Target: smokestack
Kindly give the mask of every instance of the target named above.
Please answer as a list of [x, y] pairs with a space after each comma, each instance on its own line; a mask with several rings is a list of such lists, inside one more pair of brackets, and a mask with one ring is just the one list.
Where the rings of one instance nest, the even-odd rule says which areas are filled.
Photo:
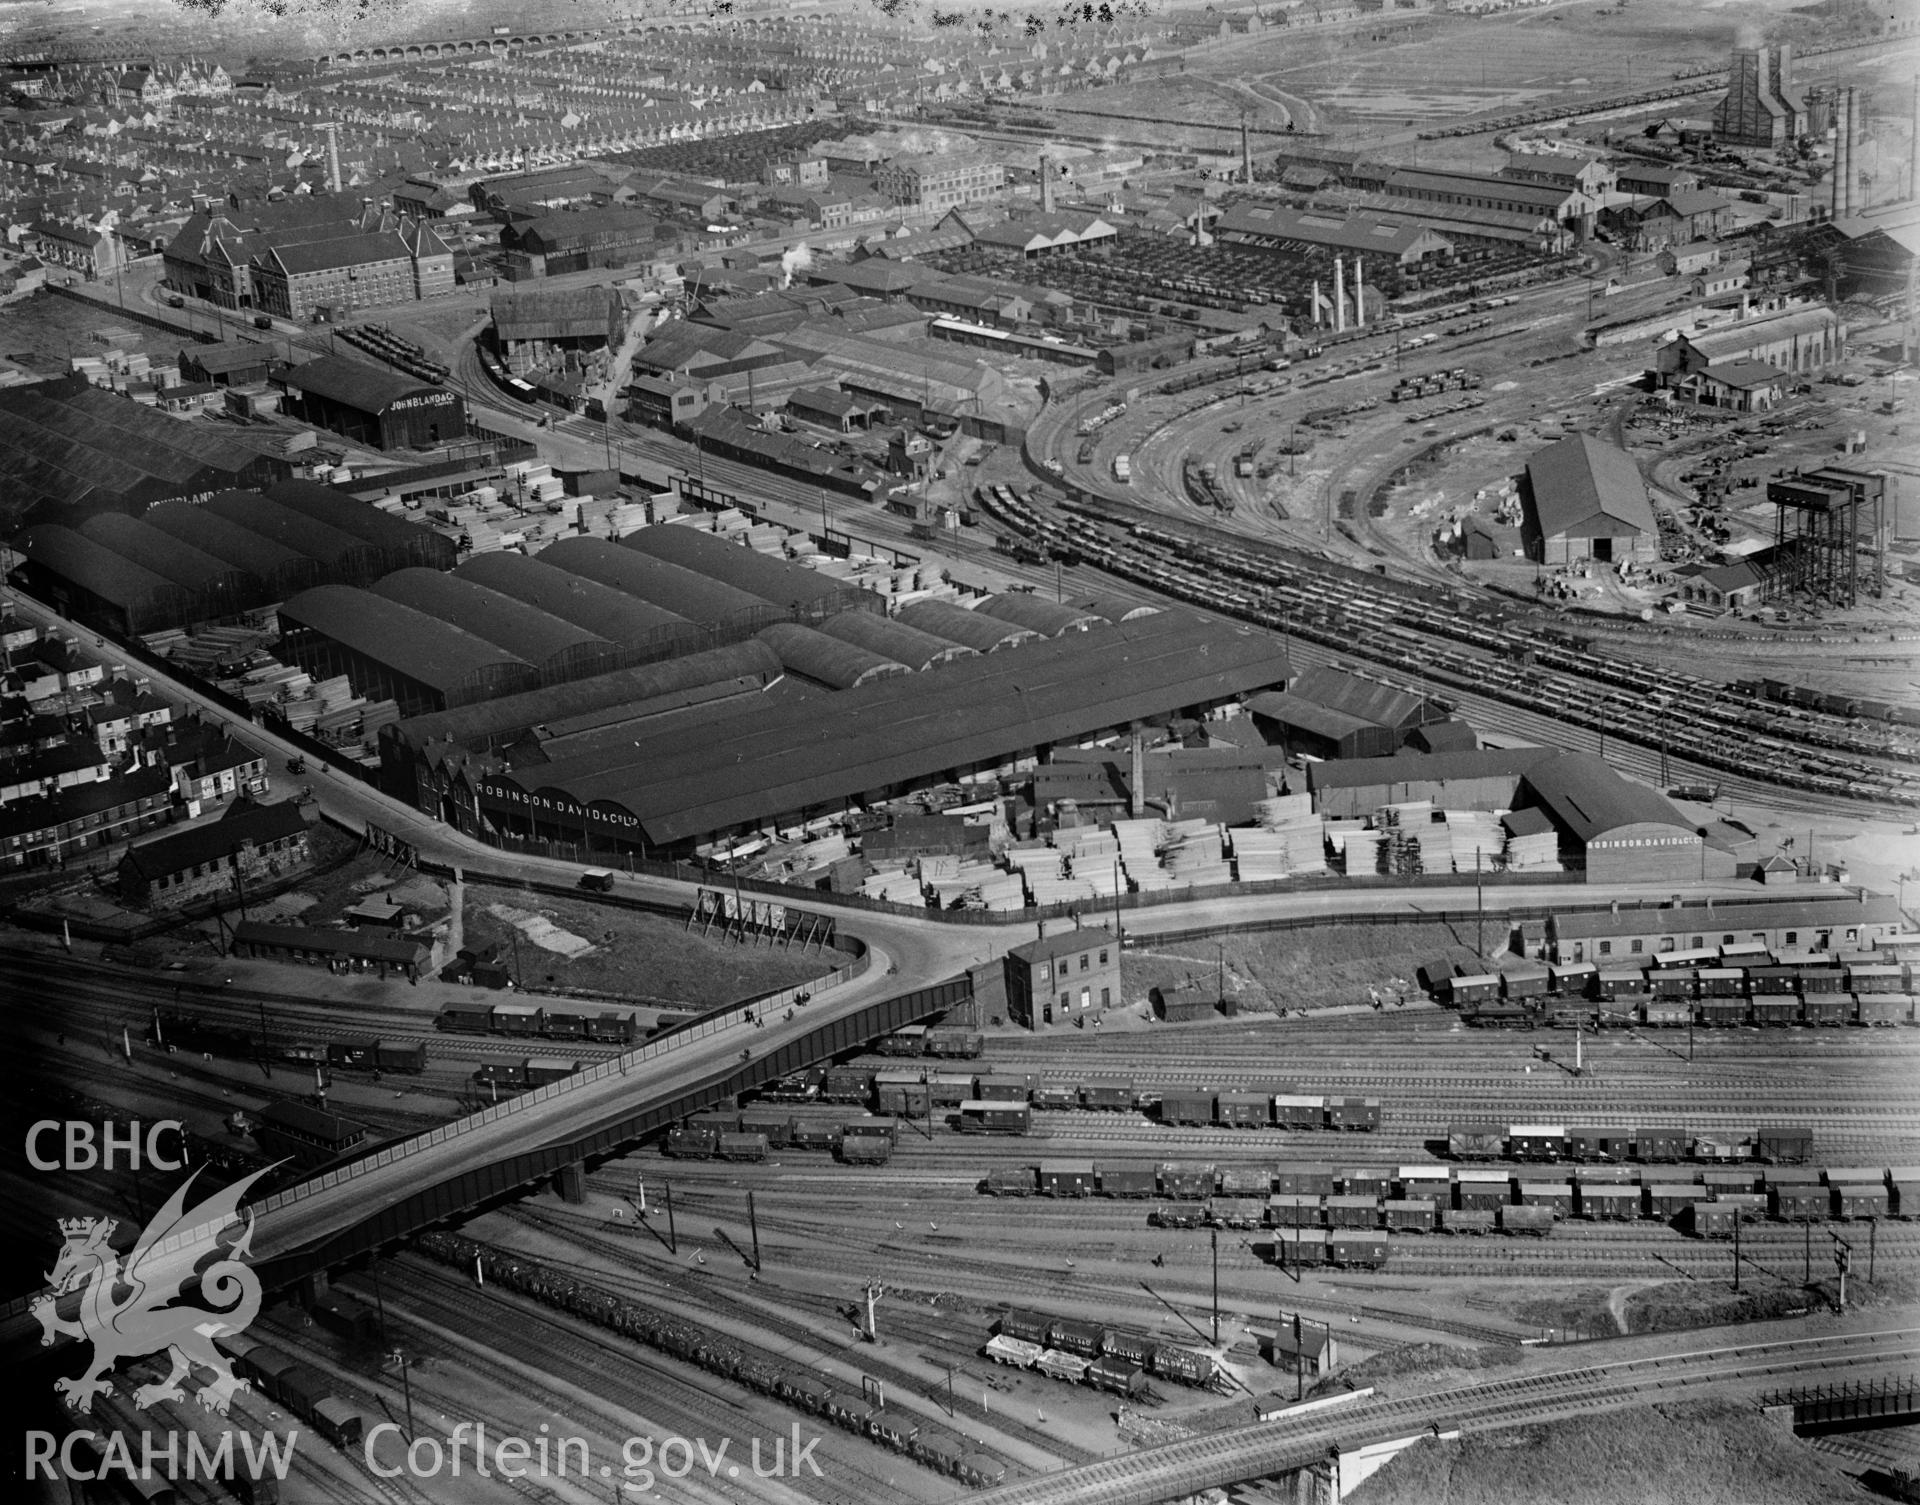
[[1843, 186], [1842, 195], [1846, 214], [1851, 215], [1856, 211], [1856, 174], [1855, 155], [1859, 137], [1856, 89], [1850, 86], [1846, 91], [1846, 178]]
[[1344, 332], [1346, 327], [1345, 316], [1345, 285], [1343, 259], [1337, 255], [1334, 259], [1335, 278], [1334, 283], [1334, 326], [1336, 332]]
[[329, 190], [336, 195], [342, 192], [343, 186], [338, 143], [338, 123], [329, 123], [324, 127], [328, 143]]
[[1845, 175], [1846, 168], [1847, 100], [1845, 89], [1836, 88], [1832, 102], [1833, 128], [1832, 132], [1833, 148], [1831, 193], [1831, 214], [1836, 220], [1844, 215]]
[[1913, 85], [1911, 121], [1908, 200], [1920, 199], [1920, 75], [1916, 75]]
[[1244, 114], [1241, 120], [1241, 145], [1244, 181], [1249, 187], [1253, 182], [1253, 167], [1250, 146], [1250, 131]]
[[1054, 194], [1054, 165], [1050, 156], [1044, 153], [1039, 157], [1040, 206], [1043, 214], [1050, 215], [1054, 212], [1055, 205]]
[[1130, 813], [1133, 820], [1144, 817], [1145, 805], [1144, 795], [1145, 775], [1143, 733], [1136, 729], [1133, 734], [1131, 745], [1131, 792]]
[[1365, 316], [1363, 296], [1363, 258], [1355, 256], [1355, 281], [1354, 300], [1356, 329], [1365, 326]]

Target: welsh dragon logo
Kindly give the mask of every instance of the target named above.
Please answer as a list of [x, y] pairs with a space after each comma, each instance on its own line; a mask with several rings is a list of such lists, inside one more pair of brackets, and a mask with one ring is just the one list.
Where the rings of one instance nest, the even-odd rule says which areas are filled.
[[[174, 1193], [141, 1234], [123, 1270], [110, 1241], [118, 1222], [90, 1217], [58, 1220], [64, 1243], [48, 1280], [52, 1290], [36, 1298], [31, 1310], [43, 1328], [43, 1347], [61, 1336], [93, 1340], [93, 1359], [84, 1375], [54, 1381], [70, 1409], [90, 1413], [94, 1395], [114, 1392], [109, 1373], [120, 1360], [168, 1352], [173, 1368], [163, 1381], [138, 1387], [132, 1397], [137, 1408], [186, 1398], [180, 1384], [197, 1366], [215, 1376], [197, 1391], [201, 1405], [224, 1416], [234, 1393], [248, 1384], [233, 1375], [229, 1361], [212, 1343], [217, 1334], [242, 1332], [260, 1311], [261, 1289], [257, 1275], [245, 1263], [254, 1226], [250, 1212], [241, 1237], [230, 1246], [220, 1244], [220, 1234], [239, 1219], [238, 1204], [261, 1170], [222, 1190], [187, 1212], [184, 1200], [198, 1175], [197, 1169]], [[184, 1285], [210, 1253], [223, 1256], [198, 1273], [202, 1295], [219, 1305], [211, 1309], [177, 1303]], [[59, 1317], [55, 1302], [85, 1284], [77, 1322]], [[180, 1237], [175, 1249], [161, 1251], [170, 1237]]]

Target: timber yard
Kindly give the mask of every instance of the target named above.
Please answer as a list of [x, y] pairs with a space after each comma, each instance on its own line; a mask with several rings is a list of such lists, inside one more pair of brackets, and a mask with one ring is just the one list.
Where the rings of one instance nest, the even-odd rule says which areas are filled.
[[946, 10], [914, 0], [163, 6], [57, 0], [0, 11], [0, 958], [12, 1040], [0, 1316], [23, 1426], [7, 1496], [52, 1505], [586, 1505], [611, 1499], [695, 1505], [1336, 1505], [1920, 1500], [1920, 829], [1920, 470], [1911, 440], [1920, 322], [1920, 9], [1910, 0], [1327, 0]]

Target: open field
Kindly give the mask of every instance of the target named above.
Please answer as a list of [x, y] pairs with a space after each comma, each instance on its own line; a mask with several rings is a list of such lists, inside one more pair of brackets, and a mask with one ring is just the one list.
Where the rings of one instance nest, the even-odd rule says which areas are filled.
[[591, 943], [592, 949], [572, 958], [534, 944], [522, 930], [518, 945], [522, 982], [529, 987], [553, 986], [619, 994], [671, 1008], [704, 1008], [785, 987], [826, 973], [846, 960], [840, 952], [801, 951], [703, 938], [675, 919], [505, 888], [469, 884], [465, 891], [464, 934], [469, 948], [497, 944], [511, 961], [516, 927], [492, 912], [495, 906], [540, 916], [562, 931]]

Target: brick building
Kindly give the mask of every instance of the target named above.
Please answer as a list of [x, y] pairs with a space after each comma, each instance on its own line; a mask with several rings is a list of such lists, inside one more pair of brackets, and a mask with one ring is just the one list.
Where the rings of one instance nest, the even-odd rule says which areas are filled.
[[312, 855], [305, 821], [292, 803], [265, 805], [244, 801], [235, 803], [221, 818], [130, 848], [118, 866], [120, 894], [130, 903], [172, 907], [213, 895], [237, 894], [248, 884], [267, 884], [309, 864]]
[[1008, 1019], [1033, 1031], [1081, 1022], [1121, 1002], [1120, 947], [1110, 930], [1076, 928], [1063, 930], [1013, 949], [1004, 957]]
[[990, 198], [1004, 186], [1005, 172], [1001, 163], [976, 157], [909, 153], [894, 158], [881, 168], [874, 181], [879, 192], [895, 204], [926, 210], [941, 210]]

